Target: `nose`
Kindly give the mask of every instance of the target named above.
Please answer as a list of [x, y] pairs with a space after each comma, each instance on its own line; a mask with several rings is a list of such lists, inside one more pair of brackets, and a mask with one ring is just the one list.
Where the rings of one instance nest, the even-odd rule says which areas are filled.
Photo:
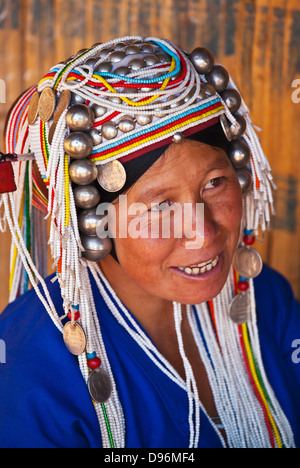
[[187, 204], [184, 210], [184, 223], [183, 244], [186, 249], [200, 249], [209, 246], [213, 243], [220, 231], [220, 228], [209, 208], [204, 202], [200, 203]]

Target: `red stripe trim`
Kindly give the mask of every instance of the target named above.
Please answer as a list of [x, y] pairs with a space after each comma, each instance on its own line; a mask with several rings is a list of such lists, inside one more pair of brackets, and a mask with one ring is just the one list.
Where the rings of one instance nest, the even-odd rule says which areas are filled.
[[[154, 150], [164, 146], [170, 145], [173, 141], [173, 134], [170, 137], [158, 142], [154, 143], [151, 145], [142, 148], [134, 152], [119, 158], [119, 161], [123, 163], [134, 159], [146, 153]], [[193, 134], [197, 133], [197, 132], [215, 124], [218, 122], [218, 117], [210, 120], [199, 125], [193, 127], [184, 131], [183, 134], [186, 137]]]
[[[158, 133], [158, 129], [156, 129], [148, 133], [132, 139], [130, 142], [126, 142], [108, 150], [102, 152], [92, 154], [89, 159], [95, 159], [99, 155], [104, 156], [108, 154], [122, 149], [130, 144], [130, 145], [134, 143], [142, 140], [148, 137], [150, 137]], [[219, 102], [207, 108], [197, 112], [191, 115], [189, 115], [177, 120], [177, 121], [161, 127], [161, 130], [165, 130], [174, 127], [174, 126], [185, 122], [191, 118], [203, 115], [204, 114], [219, 107], [220, 103]], [[215, 119], [210, 119], [206, 126], [210, 126]], [[206, 122], [202, 122], [201, 128], [207, 128], [204, 126]], [[190, 134], [195, 133], [195, 131], [191, 131], [191, 133], [187, 132], [185, 133]], [[148, 152], [148, 146], [147, 146], [144, 152]], [[166, 138], [163, 144], [166, 144], [166, 140], [169, 138]], [[150, 148], [153, 145], [149, 145]], [[172, 136], [169, 137], [172, 139]], [[200, 126], [195, 126], [198, 127]]]
[[271, 427], [265, 407], [260, 395], [257, 389], [253, 378], [251, 372], [248, 361], [244, 344], [242, 332], [241, 325], [238, 325], [239, 335], [244, 361], [251, 384], [257, 398], [261, 406], [263, 412], [269, 435], [271, 442], [272, 447], [275, 448], [275, 444], [273, 432]]

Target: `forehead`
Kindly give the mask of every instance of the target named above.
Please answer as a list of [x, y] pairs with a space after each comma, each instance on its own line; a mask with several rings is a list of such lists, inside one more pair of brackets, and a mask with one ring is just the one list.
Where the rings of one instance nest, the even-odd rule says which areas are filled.
[[137, 182], [135, 185], [139, 186], [139, 184], [143, 185], [153, 180], [160, 179], [163, 183], [167, 178], [176, 177], [179, 172], [182, 176], [187, 175], [196, 171], [198, 175], [204, 174], [208, 170], [214, 166], [222, 168], [231, 166], [230, 162], [225, 151], [217, 147], [213, 147], [209, 145], [188, 139], [178, 144], [172, 143], [163, 154], [143, 175]]
[[170, 190], [174, 191], [186, 187], [192, 187], [193, 183], [197, 183], [208, 174], [215, 169], [233, 169], [231, 164], [224, 150], [191, 140], [185, 140], [179, 144], [172, 143], [163, 154], [133, 185], [126, 194], [136, 200], [141, 200], [150, 196], [161, 194], [161, 195]]

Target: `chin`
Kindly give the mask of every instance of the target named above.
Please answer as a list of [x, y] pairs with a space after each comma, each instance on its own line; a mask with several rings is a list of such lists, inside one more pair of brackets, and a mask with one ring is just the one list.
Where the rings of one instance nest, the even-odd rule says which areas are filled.
[[205, 273], [196, 276], [187, 274], [183, 271], [181, 271], [176, 268], [172, 269], [172, 286], [167, 289], [172, 292], [172, 300], [183, 304], [194, 305], [209, 301], [217, 296], [222, 290], [227, 280], [231, 265], [226, 255], [220, 255], [220, 259], [216, 267]]
[[219, 286], [215, 285], [213, 288], [196, 292], [192, 292], [192, 290], [190, 294], [185, 293], [184, 295], [179, 296], [174, 300], [177, 302], [188, 305], [196, 305], [211, 300], [217, 296], [222, 290], [226, 282], [226, 279], [225, 281], [218, 285]]

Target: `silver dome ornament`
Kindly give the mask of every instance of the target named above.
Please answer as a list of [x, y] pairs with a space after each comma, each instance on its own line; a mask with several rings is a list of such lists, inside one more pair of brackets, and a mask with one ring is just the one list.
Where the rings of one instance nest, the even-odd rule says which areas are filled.
[[137, 114], [136, 116], [135, 114], [136, 121], [139, 125], [144, 126], [150, 124], [152, 122], [153, 118], [151, 115], [142, 115]]
[[97, 178], [98, 182], [103, 189], [109, 192], [116, 192], [120, 190], [124, 187], [127, 178], [125, 169], [123, 165], [120, 161], [116, 160], [112, 160], [104, 164], [98, 165], [98, 176]]
[[136, 54], [140, 53], [140, 48], [138, 46], [134, 45], [127, 45], [129, 46], [125, 47], [125, 54], [128, 55]]
[[123, 102], [121, 98], [116, 95], [115, 96], [111, 96], [107, 98], [109, 101], [117, 104], [122, 104], [122, 102]]
[[192, 51], [189, 58], [197, 72], [200, 74], [205, 75], [209, 73], [210, 73], [214, 66], [214, 57], [212, 53], [207, 49], [206, 48], [198, 47]]
[[219, 117], [220, 123], [224, 133], [228, 141], [232, 141], [232, 135], [230, 129], [230, 123], [225, 114], [221, 114]]
[[112, 63], [110, 62], [102, 62], [95, 67], [94, 72], [101, 73], [101, 72], [110, 73], [112, 69]]
[[146, 67], [146, 62], [142, 59], [138, 58], [135, 58], [129, 62], [128, 67], [134, 71], [136, 71]]
[[146, 56], [145, 55], [144, 60], [147, 66], [152, 66], [157, 64], [161, 62], [160, 61], [159, 59], [156, 55], [150, 54]]
[[208, 83], [202, 83], [201, 86], [201, 91], [204, 91], [206, 95], [206, 97], [210, 97], [215, 95], [216, 94], [216, 90], [212, 84]]
[[112, 52], [112, 49], [108, 48], [103, 48], [105, 49], [100, 50], [98, 53], [99, 58], [103, 59], [107, 57], [108, 54]]
[[100, 131], [96, 128], [92, 128], [88, 133], [91, 138], [92, 138], [93, 144], [94, 146], [98, 146], [102, 141], [102, 136]]
[[92, 108], [96, 118], [102, 117], [107, 111], [107, 108], [101, 105], [95, 104], [93, 104]]
[[114, 45], [114, 50], [117, 51], [123, 50], [126, 46], [127, 44], [123, 42], [121, 42]]
[[143, 43], [145, 44], [142, 44], [140, 48], [142, 52], [144, 52], [152, 54], [155, 52], [155, 48], [152, 44], [148, 43]]
[[82, 233], [81, 238], [82, 245], [85, 250], [82, 253], [83, 258], [89, 261], [97, 262], [101, 260], [107, 256], [111, 251], [112, 247], [112, 243], [110, 237], [106, 237], [102, 239], [98, 237], [92, 237], [86, 236]]
[[178, 132], [174, 134], [172, 138], [172, 141], [177, 144], [183, 141], [184, 136], [183, 135], [181, 132]]
[[250, 148], [249, 147], [243, 140], [239, 139], [240, 140], [236, 140], [232, 141], [229, 145], [229, 148], [227, 152], [229, 158], [234, 168], [240, 168], [246, 166], [249, 162], [251, 154]]
[[72, 131], [85, 131], [89, 130], [92, 126], [94, 122], [94, 114], [91, 108], [84, 104], [75, 104], [70, 107], [67, 112], [66, 117], [66, 122], [69, 127]]
[[86, 185], [84, 186], [76, 186], [73, 191], [75, 204], [79, 208], [85, 209], [89, 209], [93, 208], [99, 204], [100, 200], [100, 194], [97, 188], [93, 185]]
[[163, 63], [169, 63], [171, 60], [167, 54], [163, 53], [159, 53], [156, 55], [160, 62]]
[[130, 131], [134, 130], [135, 126], [135, 122], [132, 116], [123, 116], [120, 120], [118, 124], [118, 129], [124, 133], [130, 132]]
[[125, 56], [125, 52], [121, 51], [115, 51], [113, 52], [112, 52], [109, 58], [112, 63], [116, 63], [121, 61]]
[[244, 168], [240, 168], [236, 170], [236, 172], [243, 195], [247, 194], [251, 189], [252, 187], [253, 182], [252, 181], [252, 175], [250, 171], [248, 169]]
[[88, 66], [94, 67], [95, 65], [99, 60], [99, 58], [97, 57], [91, 57], [89, 58], [85, 61], [85, 65], [90, 65]]
[[76, 159], [83, 159], [90, 155], [92, 151], [93, 147], [93, 142], [91, 138], [88, 134], [81, 132], [73, 132], [66, 137], [64, 141], [64, 148], [67, 154], [72, 157]]
[[201, 85], [200, 93], [199, 91], [199, 95], [198, 97], [203, 100], [207, 98], [207, 96], [205, 92], [205, 91]]
[[[206, 98], [206, 94], [205, 93], [202, 89], [202, 85], [201, 87], [199, 95], [198, 96], [195, 92], [196, 90], [196, 86], [193, 86], [193, 87], [186, 96], [183, 101], [186, 102], [190, 101], [192, 102], [196, 100], [196, 99], [200, 97], [202, 99]], [[193, 100], [193, 101], [190, 100], [194, 99]]]
[[90, 184], [96, 180], [98, 173], [97, 169], [90, 160], [86, 159], [82, 160], [76, 160], [72, 162], [69, 168], [70, 179], [77, 185], [86, 185]]
[[81, 211], [78, 217], [78, 227], [80, 231], [87, 236], [96, 237], [100, 232], [104, 232], [107, 226], [106, 219], [106, 215], [97, 215], [97, 208], [91, 208], [93, 209]]
[[236, 120], [236, 123], [230, 123], [230, 132], [232, 136], [232, 139], [237, 139], [239, 138], [245, 133], [247, 125], [244, 117], [238, 114], [234, 115], [234, 116]]
[[114, 70], [114, 74], [121, 76], [125, 76], [127, 75], [131, 72], [128, 67], [122, 66], [124, 67], [120, 67]]
[[238, 111], [241, 105], [241, 97], [238, 91], [234, 89], [227, 89], [221, 93], [221, 96], [231, 113], [234, 114]]
[[207, 81], [212, 84], [218, 93], [224, 92], [227, 87], [229, 82], [229, 75], [227, 71], [223, 66], [219, 65], [215, 65], [213, 68], [206, 76]]
[[176, 108], [182, 105], [183, 105], [184, 101], [183, 99], [176, 101], [178, 102], [172, 102], [179, 96], [172, 96], [172, 95], [168, 97], [166, 103], [168, 103], [168, 104], [167, 108], [174, 109], [172, 108]]
[[86, 101], [87, 100], [83, 97], [73, 92], [71, 94], [71, 104], [84, 104]]
[[116, 137], [118, 133], [118, 129], [115, 123], [111, 121], [108, 121], [103, 124], [101, 128], [102, 137], [108, 140], [112, 139]]

